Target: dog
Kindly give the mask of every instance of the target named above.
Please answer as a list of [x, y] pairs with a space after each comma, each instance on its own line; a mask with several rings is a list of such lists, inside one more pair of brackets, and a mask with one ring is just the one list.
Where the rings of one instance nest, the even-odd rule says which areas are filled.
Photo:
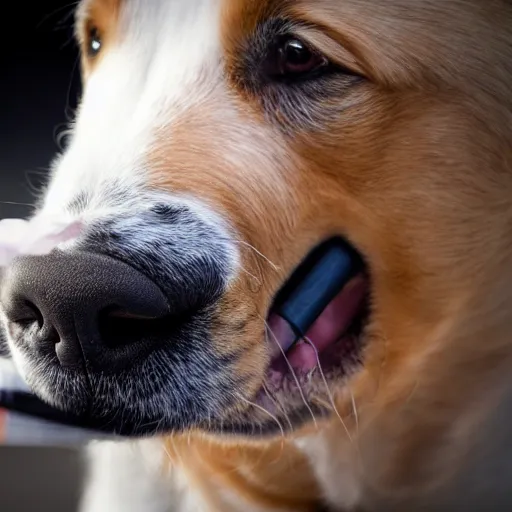
[[[478, 442], [490, 443], [495, 436], [486, 429], [507, 393], [512, 351], [512, 93], [512, 4], [507, 0], [151, 0], [83, 0], [77, 8], [76, 32], [81, 51], [83, 93], [67, 147], [57, 158], [34, 216], [79, 220], [85, 226], [82, 235], [46, 256], [20, 258], [4, 273], [1, 300], [8, 351], [31, 388], [45, 401], [126, 436], [126, 441], [98, 442], [89, 447], [89, 474], [82, 504], [83, 512], [386, 510], [416, 510], [469, 469]], [[364, 261], [364, 272], [327, 309], [309, 335], [290, 348], [282, 345], [282, 326], [271, 313], [279, 293], [312, 250], [337, 237], [351, 246]], [[348, 296], [357, 307], [344, 318]]]

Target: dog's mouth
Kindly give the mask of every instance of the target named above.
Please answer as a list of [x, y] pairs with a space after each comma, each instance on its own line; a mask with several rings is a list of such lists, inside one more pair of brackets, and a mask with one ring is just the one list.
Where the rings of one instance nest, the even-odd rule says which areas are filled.
[[[267, 319], [267, 334], [268, 346], [271, 356], [265, 382], [257, 397], [257, 403], [273, 414], [286, 407], [289, 398], [298, 393], [302, 399], [311, 400], [311, 406], [315, 406], [315, 381], [324, 386], [333, 380], [339, 381], [347, 378], [361, 367], [366, 326], [369, 322], [370, 312], [370, 277], [362, 258], [352, 247], [336, 239], [337, 249], [345, 252], [346, 259], [338, 261], [339, 265], [348, 265], [347, 269], [335, 269], [337, 256], [331, 260], [325, 271], [331, 271], [340, 278], [337, 287], [332, 283], [322, 285], [322, 275], [313, 266], [326, 250], [325, 244], [314, 250], [287, 281], [276, 297]], [[308, 304], [307, 284], [303, 291], [303, 298], [295, 301], [299, 306], [317, 312], [301, 327], [308, 326], [302, 332], [292, 320], [284, 318], [282, 305], [293, 289], [299, 288], [308, 279], [314, 285], [331, 287], [319, 305], [311, 303], [323, 294], [313, 289], [311, 300]], [[299, 323], [307, 313], [300, 312]]]
[[[218, 372], [219, 364], [213, 352], [206, 358], [207, 342], [193, 349], [188, 333], [204, 327], [203, 317], [196, 320], [193, 316], [182, 325], [174, 326], [172, 349], [160, 343], [159, 334], [167, 340], [169, 336], [169, 323], [157, 321], [155, 330], [148, 328], [156, 322], [129, 312], [109, 312], [108, 323], [111, 329], [105, 329], [101, 317], [98, 328], [105, 348], [112, 349], [104, 340], [116, 342], [119, 338], [141, 340], [150, 332], [158, 342], [154, 351], [121, 374], [89, 373], [87, 382], [84, 376], [67, 370], [53, 373], [59, 380], [51, 383], [56, 396], [71, 397], [72, 402], [58, 402], [63, 412], [62, 421], [129, 436], [147, 435], [183, 427], [186, 423], [213, 431], [249, 434], [254, 432], [255, 425], [261, 424], [261, 433], [274, 434], [279, 423], [268, 419], [285, 416], [291, 429], [295, 430], [308, 419], [308, 413], [329, 413], [325, 398], [325, 389], [343, 385], [344, 380], [361, 366], [364, 343], [364, 328], [369, 318], [370, 277], [362, 257], [342, 239], [336, 239], [322, 244], [309, 254], [289, 278], [275, 297], [267, 317], [268, 363], [260, 389], [249, 400], [230, 402], [232, 395], [224, 392], [230, 383], [235, 382], [229, 372]], [[160, 379], [148, 383], [153, 386], [153, 392], [165, 405], [155, 407], [144, 426], [126, 420], [129, 411], [135, 411], [131, 416], [140, 416], [140, 404], [153, 400], [140, 376], [164, 367], [166, 371], [159, 375]], [[85, 386], [92, 383], [93, 389], [118, 389], [118, 394], [109, 393], [96, 402], [91, 402]], [[164, 403], [185, 403], [178, 412]], [[124, 383], [131, 378], [136, 388], [135, 392]], [[225, 415], [216, 420], [217, 411], [227, 411]], [[138, 401], [127, 401], [127, 396], [137, 396]], [[210, 373], [204, 370], [206, 364], [211, 364]], [[244, 408], [249, 402], [257, 408]], [[216, 403], [211, 403], [214, 396], [220, 397]], [[67, 393], [60, 392], [65, 384]], [[117, 415], [117, 408], [125, 412]]]
[[274, 341], [277, 347], [272, 350], [273, 354], [270, 371], [277, 376], [282, 376], [292, 370], [301, 374], [310, 372], [320, 365], [324, 370], [329, 369], [342, 359], [358, 355], [358, 348], [355, 343], [358, 339], [367, 316], [367, 299], [368, 281], [365, 275], [359, 275], [354, 277], [323, 311], [306, 335], [293, 343], [295, 335], [287, 322], [278, 315], [270, 313], [267, 337]]

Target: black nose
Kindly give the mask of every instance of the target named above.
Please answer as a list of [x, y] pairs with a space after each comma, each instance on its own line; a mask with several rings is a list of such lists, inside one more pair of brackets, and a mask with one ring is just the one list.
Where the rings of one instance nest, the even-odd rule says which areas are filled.
[[54, 252], [46, 256], [20, 258], [6, 270], [2, 280], [1, 299], [11, 333], [15, 342], [24, 344], [41, 355], [57, 358], [61, 365], [68, 368], [87, 366], [96, 371], [107, 372], [125, 369], [152, 349], [151, 337], [145, 335], [147, 323], [161, 320], [169, 314], [167, 299], [156, 284], [144, 275], [130, 266], [118, 260], [101, 255], [83, 252], [74, 253]]

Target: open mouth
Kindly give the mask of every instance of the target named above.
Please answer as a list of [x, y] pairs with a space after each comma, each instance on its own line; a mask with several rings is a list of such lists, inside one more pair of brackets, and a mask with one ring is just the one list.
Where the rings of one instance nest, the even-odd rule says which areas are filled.
[[349, 245], [341, 239], [332, 239], [316, 248], [300, 265], [277, 295], [268, 317], [267, 337], [270, 345], [271, 358], [266, 385], [266, 393], [286, 390], [289, 386], [295, 388], [309, 381], [313, 373], [321, 373], [322, 378], [347, 376], [360, 366], [363, 344], [363, 333], [369, 317], [369, 278], [365, 264], [359, 254]]

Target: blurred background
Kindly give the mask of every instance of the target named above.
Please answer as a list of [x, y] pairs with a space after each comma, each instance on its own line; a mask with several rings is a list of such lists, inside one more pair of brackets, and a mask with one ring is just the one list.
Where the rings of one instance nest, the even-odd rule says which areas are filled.
[[[76, 49], [73, 39], [73, 10], [76, 2], [49, 0], [40, 0], [36, 2], [11, 2], [9, 15], [5, 14], [0, 40], [0, 218], [24, 217], [30, 213], [31, 205], [44, 182], [46, 169], [58, 148], [58, 134], [62, 132], [76, 104], [80, 81]], [[36, 511], [75, 512], [78, 492], [78, 482], [81, 470], [77, 453], [56, 450], [0, 448], [0, 511], [5, 512], [23, 512]]]

